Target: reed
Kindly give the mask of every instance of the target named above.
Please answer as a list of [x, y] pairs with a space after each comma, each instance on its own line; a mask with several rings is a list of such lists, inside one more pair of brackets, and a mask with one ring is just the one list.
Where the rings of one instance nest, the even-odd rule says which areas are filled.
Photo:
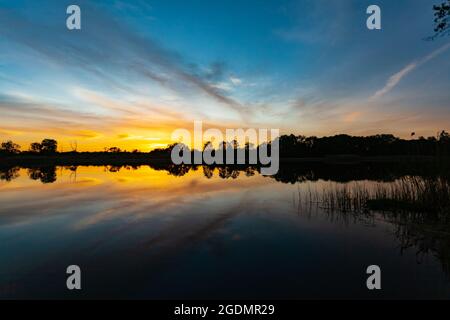
[[313, 190], [309, 189], [306, 193], [310, 203], [314, 203], [319, 206], [329, 211], [352, 212], [365, 212], [369, 211], [394, 212], [407, 212], [426, 213], [440, 218], [444, 216], [446, 218], [450, 217], [450, 184], [448, 180], [440, 177], [427, 178], [412, 176], [407, 176], [390, 183], [361, 183], [339, 184], [331, 183], [325, 186], [320, 190]]

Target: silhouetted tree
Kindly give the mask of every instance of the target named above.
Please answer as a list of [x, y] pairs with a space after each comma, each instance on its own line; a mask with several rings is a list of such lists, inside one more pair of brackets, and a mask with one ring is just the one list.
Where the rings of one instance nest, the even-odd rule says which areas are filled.
[[439, 141], [442, 142], [446, 143], [450, 141], [450, 134], [444, 130], [439, 133]]
[[41, 153], [56, 153], [57, 151], [57, 141], [53, 139], [43, 139], [41, 143]]
[[16, 154], [20, 152], [20, 145], [16, 144], [10, 140], [2, 143], [1, 144], [0, 149], [0, 153], [12, 154]]
[[[407, 140], [398, 138], [391, 134], [381, 134], [365, 137], [361, 136], [339, 135], [319, 138], [314, 136], [310, 137], [290, 135], [283, 135], [279, 137], [279, 144], [280, 158], [293, 158], [320, 157], [341, 155], [364, 156], [437, 156], [450, 154], [450, 133], [443, 131], [433, 137], [413, 139]], [[236, 142], [226, 142], [224, 141], [219, 144], [219, 148], [212, 151], [223, 151], [224, 161], [226, 156], [226, 150], [231, 149], [234, 153], [236, 158], [237, 151], [243, 151], [248, 159], [250, 144], [246, 144], [244, 148], [239, 148]], [[154, 150], [150, 154], [156, 157], [166, 157], [170, 160], [170, 155], [173, 145], [166, 148]], [[253, 149], [257, 152], [266, 145], [270, 154], [271, 144], [265, 142]], [[191, 152], [202, 152], [197, 150]]]
[[110, 147], [107, 151], [107, 152], [114, 153], [120, 153], [121, 151], [121, 149], [117, 147]]
[[77, 151], [78, 145], [77, 141], [71, 141], [70, 144], [71, 152], [72, 152], [76, 153]]
[[32, 152], [36, 153], [40, 153], [42, 148], [42, 147], [41, 143], [35, 142], [30, 144], [30, 149], [28, 149]]
[[173, 143], [164, 148], [158, 148], [151, 151], [149, 153], [150, 156], [155, 158], [159, 158], [170, 159], [172, 150], [178, 143]]
[[53, 139], [43, 139], [41, 143], [35, 142], [30, 144], [29, 152], [48, 154], [56, 153], [57, 151], [57, 141]]
[[450, 28], [450, 0], [447, 0], [447, 2], [444, 2], [439, 5], [434, 5], [433, 7], [435, 19], [434, 20], [435, 26], [434, 30], [436, 34], [431, 38], [433, 38], [447, 34], [449, 34]]

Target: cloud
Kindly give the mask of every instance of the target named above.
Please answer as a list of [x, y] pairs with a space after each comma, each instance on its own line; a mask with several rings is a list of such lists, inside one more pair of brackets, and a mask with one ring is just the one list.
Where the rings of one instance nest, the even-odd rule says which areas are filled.
[[413, 71], [418, 67], [433, 59], [450, 48], [450, 43], [445, 45], [434, 51], [425, 57], [418, 61], [413, 62], [404, 67], [404, 68], [390, 77], [383, 88], [375, 92], [369, 99], [371, 101], [378, 99], [382, 97], [388, 93], [398, 85], [403, 78]]
[[218, 81], [222, 79], [223, 79], [224, 75], [225, 75], [226, 67], [225, 63], [220, 61], [219, 61], [212, 63], [206, 71], [202, 74], [199, 76], [209, 81]]
[[[14, 10], [0, 9], [0, 36], [10, 41], [21, 45], [39, 54], [40, 62], [44, 61], [53, 67], [57, 66], [70, 73], [75, 70], [87, 74], [91, 79], [95, 79], [115, 89], [130, 93], [137, 90], [122, 79], [136, 78], [149, 79], [164, 87], [189, 94], [203, 94], [230, 108], [235, 111], [242, 117], [247, 114], [245, 106], [231, 97], [227, 96], [224, 91], [213, 86], [211, 82], [224, 77], [224, 64], [220, 62], [215, 62], [209, 65], [206, 72], [198, 72], [198, 68], [175, 50], [168, 49], [155, 40], [137, 33], [129, 29], [123, 21], [117, 21], [104, 10], [87, 1], [79, 1], [83, 9], [83, 28], [78, 32], [67, 31], [64, 24], [49, 24], [54, 20], [50, 19], [43, 21], [36, 18], [32, 19]], [[46, 1], [57, 6], [64, 6], [60, 2], [52, 1]]]
[[234, 77], [230, 77], [229, 79], [232, 84], [236, 86], [240, 85], [242, 84], [242, 80], [240, 78]]
[[347, 114], [343, 117], [343, 121], [348, 123], [352, 123], [359, 119], [361, 117], [362, 113], [363, 112], [356, 111], [354, 111]]
[[77, 131], [69, 132], [69, 133], [71, 136], [83, 138], [90, 139], [97, 138], [102, 136], [101, 134], [95, 131], [91, 130], [75, 130]]
[[232, 90], [232, 86], [229, 83], [225, 82], [218, 82], [220, 83], [212, 84], [213, 87], [223, 91], [230, 91]]
[[408, 65], [401, 70], [390, 77], [384, 87], [376, 92], [373, 96], [368, 99], [370, 100], [374, 100], [382, 97], [386, 94], [390, 92], [402, 79], [405, 76], [411, 72], [418, 66], [418, 62], [415, 62]]

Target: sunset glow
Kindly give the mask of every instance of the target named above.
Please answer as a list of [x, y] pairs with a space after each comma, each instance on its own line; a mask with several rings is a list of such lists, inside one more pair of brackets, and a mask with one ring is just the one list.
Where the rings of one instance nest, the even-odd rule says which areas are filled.
[[[2, 0], [0, 11], [0, 140], [14, 139], [25, 151], [31, 142], [49, 138], [58, 139], [60, 151], [70, 151], [76, 146], [78, 151], [100, 151], [113, 146], [130, 151], [136, 149], [147, 151], [169, 144], [172, 131], [178, 128], [192, 129], [193, 121], [200, 120], [214, 128], [279, 128], [282, 134], [327, 135], [342, 133], [358, 135], [389, 133], [405, 138], [413, 131], [419, 136], [435, 136], [438, 130], [449, 130], [450, 80], [447, 72], [450, 62], [450, 45], [445, 37], [430, 42], [423, 40], [432, 29], [430, 4], [425, 1], [413, 1], [407, 6], [391, 1], [379, 1], [385, 10], [382, 30], [373, 33], [365, 28], [367, 0], [351, 6], [345, 1], [272, 1], [263, 6], [257, 1], [246, 1], [237, 9], [234, 2], [215, 3], [178, 1], [167, 4], [163, 1], [103, 1], [97, 4], [91, 1], [77, 1], [82, 9], [83, 21], [82, 30], [70, 31], [65, 26], [67, 1], [24, 2]], [[227, 18], [230, 12], [239, 13], [232, 19]], [[415, 17], [415, 25], [409, 25], [410, 17]]]

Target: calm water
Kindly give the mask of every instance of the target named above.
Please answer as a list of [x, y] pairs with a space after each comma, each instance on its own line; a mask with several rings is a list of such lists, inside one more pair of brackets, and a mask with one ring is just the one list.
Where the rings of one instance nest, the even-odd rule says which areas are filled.
[[[301, 172], [285, 171], [276, 179], [261, 176], [256, 172], [210, 171], [200, 168], [186, 172], [169, 172], [144, 166], [137, 169], [93, 167], [61, 168], [46, 170], [18, 169], [2, 174], [0, 184], [0, 298], [176, 298], [180, 299], [199, 298], [289, 298], [450, 298], [448, 239], [440, 233], [426, 232], [412, 228], [406, 230], [381, 214], [357, 216], [334, 213], [302, 203], [299, 198], [312, 190], [322, 190], [343, 182], [324, 173], [308, 169]], [[82, 268], [82, 291], [70, 292], [66, 289], [66, 267], [73, 263]], [[382, 272], [382, 290], [375, 292], [366, 290], [366, 267], [372, 264], [380, 265]], [[376, 174], [371, 168], [357, 174], [361, 183], [370, 185]], [[347, 168], [331, 175], [341, 177], [350, 172]]]

